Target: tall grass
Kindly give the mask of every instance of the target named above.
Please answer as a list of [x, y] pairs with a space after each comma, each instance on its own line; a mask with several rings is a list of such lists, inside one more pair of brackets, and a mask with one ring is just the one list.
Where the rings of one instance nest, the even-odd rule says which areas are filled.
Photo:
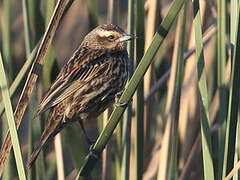
[[200, 115], [201, 133], [202, 145], [203, 157], [204, 175], [204, 179], [214, 179], [213, 159], [212, 148], [211, 138], [209, 124], [208, 102], [208, 96], [206, 82], [206, 74], [204, 58], [203, 47], [202, 39], [201, 20], [199, 2], [198, 0], [194, 0], [193, 3], [194, 20], [195, 34], [196, 53], [197, 59], [198, 81], [200, 108]]
[[[136, 92], [136, 105], [135, 110], [136, 114], [135, 125], [136, 125], [135, 132], [136, 133], [135, 138], [135, 180], [142, 179], [143, 171], [144, 154], [143, 156], [144, 148], [144, 119], [143, 121], [144, 115], [144, 98], [143, 79], [139, 84], [137, 89]], [[136, 0], [136, 10], [135, 23], [136, 35], [141, 38], [136, 38], [136, 50], [137, 48], [136, 55], [136, 66], [138, 66], [142, 57], [143, 57], [144, 51], [144, 39], [145, 35], [144, 26], [145, 23], [144, 18], [144, 1], [142, 0]]]
[[[1, 37], [0, 50], [3, 54], [3, 61], [1, 58], [0, 77], [1, 90], [0, 101], [1, 127], [0, 175], [2, 179], [26, 179], [26, 174], [29, 179], [85, 179], [81, 176], [89, 176], [93, 179], [99, 178], [106, 179], [215, 179], [238, 179], [239, 161], [239, 117], [240, 43], [239, 4], [238, 0], [226, 1], [173, 0], [155, 1], [132, 0], [128, 1], [109, 1], [108, 7], [98, 1], [72, 1], [61, 0], [48, 2], [46, 1], [22, 0], [22, 2], [4, 0], [0, 3]], [[102, 118], [97, 122], [85, 122], [87, 130], [91, 138], [99, 131], [99, 136], [91, 151], [85, 142], [82, 133], [77, 125], [73, 124], [61, 132], [61, 141], [55, 141], [54, 152], [51, 145], [44, 147], [36, 164], [30, 171], [25, 172], [24, 163], [29, 157], [35, 143], [39, 140], [47, 114], [35, 119], [33, 117], [40, 99], [56, 77], [59, 69], [67, 60], [80, 43], [86, 33], [98, 25], [109, 22], [117, 24], [130, 34], [134, 34], [139, 37], [127, 45], [131, 64], [130, 79], [122, 96], [119, 101], [130, 103], [122, 121], [121, 119], [126, 107], [116, 107], [109, 118], [105, 118], [106, 127], [102, 128]], [[13, 142], [14, 158], [15, 163], [5, 164], [11, 148], [9, 142]], [[44, 67], [36, 74], [36, 61]], [[110, 145], [106, 154], [101, 156], [103, 150], [108, 142]], [[10, 130], [7, 136], [4, 128]], [[56, 6], [62, 7], [53, 11]], [[36, 84], [37, 76], [41, 77]], [[30, 110], [25, 110], [28, 105]], [[160, 16], [165, 17], [161, 21]], [[118, 129], [114, 132], [119, 123]]]
[[26, 177], [24, 169], [22, 156], [18, 138], [16, 126], [14, 121], [14, 117], [9, 93], [8, 88], [7, 80], [3, 64], [1, 53], [0, 54], [0, 67], [1, 81], [0, 85], [2, 93], [2, 99], [5, 106], [6, 111], [7, 121], [13, 143], [14, 154], [15, 156], [17, 167], [19, 178], [19, 179], [24, 180], [26, 179]]

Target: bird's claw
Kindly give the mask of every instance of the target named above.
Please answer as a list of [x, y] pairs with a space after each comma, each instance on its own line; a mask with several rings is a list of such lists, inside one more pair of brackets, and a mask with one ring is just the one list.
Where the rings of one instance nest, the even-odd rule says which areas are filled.
[[90, 150], [89, 155], [95, 158], [96, 159], [98, 159], [99, 155], [99, 153], [93, 149], [93, 146], [95, 145], [91, 146], [89, 152]]
[[128, 103], [122, 103], [119, 102], [115, 103], [115, 106], [120, 107], [127, 107], [128, 105]]
[[[119, 103], [121, 102], [116, 102], [115, 105], [117, 107], [124, 107], [124, 108], [128, 106], [129, 102]], [[132, 99], [129, 101], [132, 102]]]
[[94, 151], [93, 148], [95, 144], [96, 143], [94, 143], [90, 145], [89, 150], [90, 152]]

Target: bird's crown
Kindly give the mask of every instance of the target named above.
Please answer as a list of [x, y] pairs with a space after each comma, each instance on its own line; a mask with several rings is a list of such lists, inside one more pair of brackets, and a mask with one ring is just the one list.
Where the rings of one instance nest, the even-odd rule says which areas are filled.
[[94, 29], [84, 38], [83, 45], [90, 47], [92, 49], [99, 49], [114, 50], [119, 49], [119, 50], [124, 48], [124, 42], [126, 41], [134, 38], [134, 36], [130, 35], [129, 35], [122, 30], [121, 28], [116, 25], [110, 24], [104, 24], [99, 26]]

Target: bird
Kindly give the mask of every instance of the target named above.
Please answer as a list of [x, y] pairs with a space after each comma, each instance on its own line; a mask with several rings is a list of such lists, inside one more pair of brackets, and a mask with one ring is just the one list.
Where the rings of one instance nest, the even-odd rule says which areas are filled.
[[56, 79], [52, 84], [39, 105], [36, 114], [37, 117], [42, 113], [50, 109], [41, 138], [38, 144], [35, 148], [27, 164], [27, 169], [31, 168], [38, 156], [43, 146], [45, 145], [57, 134], [65, 127], [73, 122], [79, 122], [86, 137], [88, 143], [92, 143], [85, 130], [83, 124], [85, 122], [96, 118], [106, 109], [115, 103], [120, 106], [125, 104], [124, 103], [120, 104], [116, 101], [120, 96], [125, 88], [128, 77], [129, 60], [128, 53], [126, 49], [126, 41], [133, 40], [136, 36], [127, 34], [125, 31], [118, 26], [113, 24], [104, 24], [98, 26], [86, 35], [80, 45], [67, 62], [61, 69]]

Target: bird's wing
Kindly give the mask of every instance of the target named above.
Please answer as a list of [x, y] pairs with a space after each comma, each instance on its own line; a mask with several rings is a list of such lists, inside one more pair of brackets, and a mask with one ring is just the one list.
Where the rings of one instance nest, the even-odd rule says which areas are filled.
[[[93, 78], [97, 77], [104, 73], [107, 68], [108, 64], [109, 63], [93, 63], [81, 68], [72, 66], [73, 69], [72, 69], [68, 72], [61, 71], [55, 82], [52, 85], [40, 104], [38, 110], [36, 114], [36, 116], [40, 115], [41, 113], [58, 104], [78, 90], [87, 83]], [[99, 58], [98, 62], [102, 60], [102, 58]], [[62, 67], [65, 69], [68, 67]]]

